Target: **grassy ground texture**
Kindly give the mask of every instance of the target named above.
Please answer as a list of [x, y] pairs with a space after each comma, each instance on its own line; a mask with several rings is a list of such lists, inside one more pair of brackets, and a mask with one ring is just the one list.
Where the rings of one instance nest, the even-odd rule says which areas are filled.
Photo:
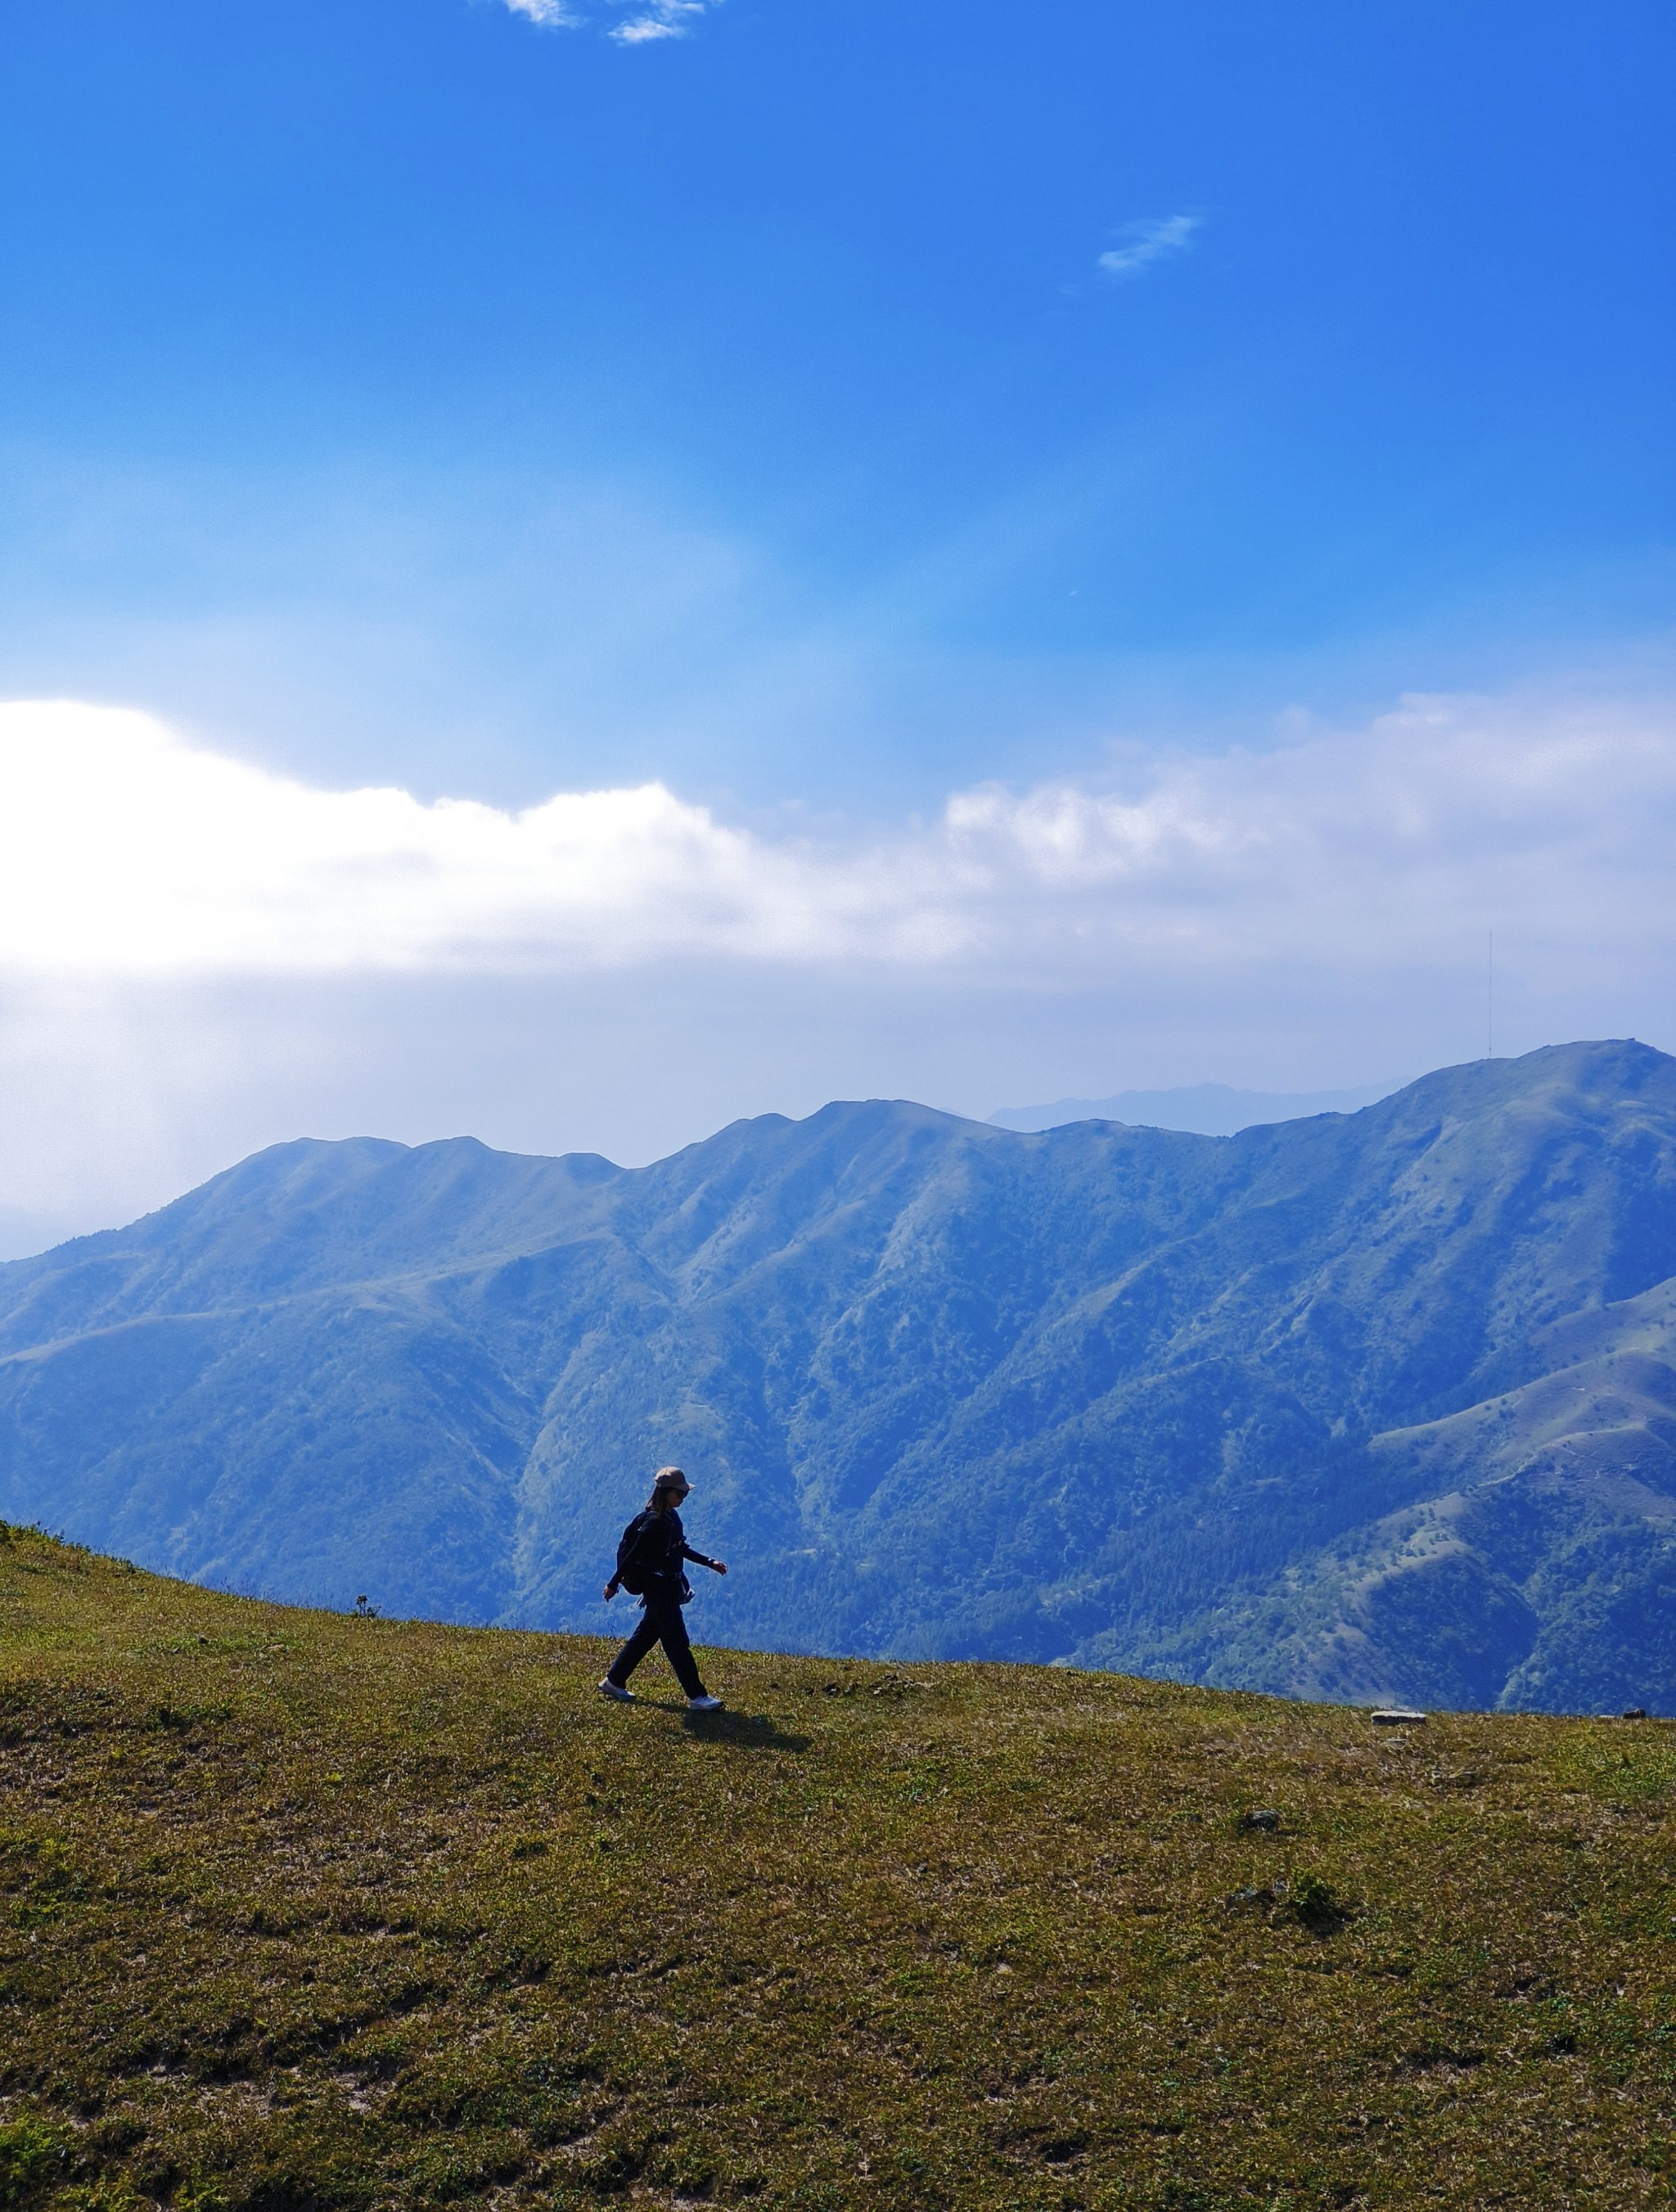
[[1026, 2208], [1611, 2207], [1670, 2202], [1676, 2076], [1675, 1732], [1656, 1723], [1456, 1715], [1388, 1732], [1358, 1712], [1104, 1676], [993, 1665], [890, 1668], [715, 1653], [705, 1667], [731, 1710], [691, 1721], [655, 1658], [632, 1711], [596, 1698], [604, 1644], [295, 1611], [200, 1591], [13, 1529], [0, 1538], [0, 2205], [286, 2212], [326, 2207], [749, 2205], [767, 2212]]

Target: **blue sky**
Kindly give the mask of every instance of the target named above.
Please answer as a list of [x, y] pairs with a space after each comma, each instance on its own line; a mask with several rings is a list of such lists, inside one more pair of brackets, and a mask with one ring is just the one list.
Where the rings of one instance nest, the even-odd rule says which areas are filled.
[[[141, 709], [207, 751], [329, 793], [373, 782], [507, 808], [654, 780], [744, 835], [899, 839], [974, 787], [1130, 789], [1164, 763], [1375, 726], [1410, 693], [1519, 702], [1535, 730], [1583, 698], [1661, 714], [1669, 684], [1673, 307], [1667, 103], [1676, 20], [1660, 4], [1049, 1], [1029, 10], [986, 1], [634, 0], [302, 0], [281, 10], [220, 1], [13, 0], [0, 90], [1, 694]], [[695, 1104], [741, 1110], [915, 1079], [962, 1105], [1169, 1080], [1363, 1082], [1460, 1054], [1474, 958], [1380, 941], [1393, 974], [1423, 969], [1436, 1016], [1347, 1031], [1339, 1000], [1281, 988], [1262, 1053], [1215, 1010], [1157, 1031], [1094, 1014], [1048, 958], [1011, 1006], [1040, 1044], [987, 1071], [952, 1046], [945, 1073], [865, 1052]], [[1559, 1021], [1667, 1016], [1603, 938], [1588, 992], [1530, 1015], [1529, 1043]], [[743, 1065], [780, 1020], [744, 994], [729, 1018]], [[535, 1133], [612, 1146], [605, 1098]], [[640, 971], [650, 1006], [670, 987], [666, 945]], [[867, 995], [847, 941], [835, 990]]]

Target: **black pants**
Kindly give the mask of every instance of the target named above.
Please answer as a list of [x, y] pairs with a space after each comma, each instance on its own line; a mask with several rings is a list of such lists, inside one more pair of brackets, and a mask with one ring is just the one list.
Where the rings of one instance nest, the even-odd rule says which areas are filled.
[[647, 1595], [641, 1620], [613, 1662], [607, 1678], [618, 1686], [626, 1688], [630, 1674], [655, 1644], [659, 1642], [683, 1692], [690, 1698], [706, 1694], [691, 1650], [681, 1606], [673, 1594], [654, 1591]]

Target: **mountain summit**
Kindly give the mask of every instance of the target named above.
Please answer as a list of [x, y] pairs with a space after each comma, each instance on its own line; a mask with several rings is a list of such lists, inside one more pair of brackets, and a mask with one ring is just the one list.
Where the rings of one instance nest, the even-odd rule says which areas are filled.
[[654, 1465], [674, 1460], [695, 1474], [694, 1534], [737, 1566], [695, 1625], [714, 1640], [895, 1656], [1053, 1659], [1327, 1697], [1564, 1709], [1676, 1702], [1676, 1062], [1639, 1043], [1607, 1042], [1439, 1071], [1367, 1109], [1210, 1137], [1091, 1121], [1028, 1135], [882, 1101], [744, 1121], [647, 1169], [498, 1154], [476, 1143], [296, 1142], [261, 1153], [144, 1221], [0, 1268], [0, 1510], [187, 1577], [339, 1604], [365, 1590], [387, 1610], [601, 1630], [604, 1564]]

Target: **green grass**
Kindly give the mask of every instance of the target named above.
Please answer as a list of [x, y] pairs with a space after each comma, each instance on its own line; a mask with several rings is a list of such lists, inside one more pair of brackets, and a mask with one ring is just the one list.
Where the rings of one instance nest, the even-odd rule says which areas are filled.
[[288, 1610], [208, 1593], [13, 1530], [0, 1539], [0, 2207], [174, 2207], [180, 2212], [302, 2212], [311, 2207], [750, 2205], [763, 2212], [1071, 2208], [1607, 2207], [1670, 2203], [1676, 2095], [1676, 1732], [1652, 1724], [1464, 1715], [1388, 1733], [1354, 1711], [1095, 1675], [997, 1666], [877, 1667], [735, 1654], [706, 1662], [730, 1712], [689, 1723], [655, 1659], [636, 1711], [597, 1700], [601, 1644]]

